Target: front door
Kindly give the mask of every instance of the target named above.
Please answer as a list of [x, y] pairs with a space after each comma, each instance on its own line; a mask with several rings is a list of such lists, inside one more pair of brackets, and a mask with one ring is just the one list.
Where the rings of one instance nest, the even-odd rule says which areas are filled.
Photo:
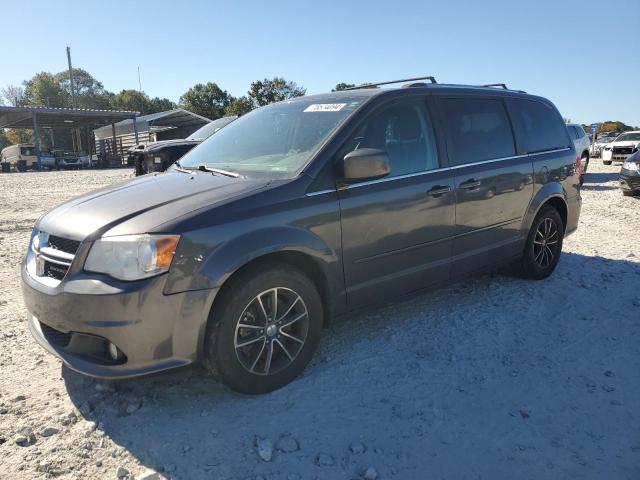
[[503, 101], [498, 98], [468, 96], [464, 98], [440, 98], [438, 104], [447, 132], [447, 142], [449, 158], [454, 173], [456, 202], [456, 228], [453, 246], [452, 276], [458, 276], [483, 267], [495, 261], [496, 255], [505, 259], [517, 254], [521, 246], [521, 222], [533, 194], [533, 168], [531, 158], [525, 155], [517, 155], [511, 125]]
[[344, 271], [349, 306], [361, 306], [396, 295], [416, 290], [449, 277], [452, 238], [455, 228], [455, 210], [452, 172], [441, 167], [433, 128], [423, 95], [395, 100], [371, 113], [356, 130], [352, 138], [339, 153], [340, 157], [356, 148], [375, 148], [385, 150], [390, 158], [391, 174], [383, 179], [355, 184], [339, 189], [342, 233]]

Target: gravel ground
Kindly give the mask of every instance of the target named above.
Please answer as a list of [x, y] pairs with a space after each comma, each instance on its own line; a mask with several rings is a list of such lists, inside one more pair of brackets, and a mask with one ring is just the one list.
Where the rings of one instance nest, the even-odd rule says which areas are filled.
[[96, 381], [74, 374], [34, 343], [28, 332], [19, 284], [19, 261], [27, 246], [29, 231], [38, 216], [66, 199], [131, 176], [128, 170], [0, 174], [0, 478], [87, 478], [278, 479], [569, 478], [640, 479], [640, 198], [623, 197], [616, 184], [618, 166], [607, 167], [594, 159], [583, 190], [583, 208], [579, 231], [566, 240], [564, 254], [555, 275], [543, 282], [529, 282], [498, 274], [476, 278], [397, 304], [353, 316], [326, 328], [322, 347], [301, 378], [280, 391], [254, 398], [232, 393], [196, 367], [143, 379], [113, 383]]

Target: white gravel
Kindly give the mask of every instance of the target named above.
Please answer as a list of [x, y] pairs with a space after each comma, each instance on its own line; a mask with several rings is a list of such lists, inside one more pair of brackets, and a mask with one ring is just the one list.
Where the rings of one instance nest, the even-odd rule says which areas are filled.
[[69, 371], [32, 341], [26, 326], [17, 270], [36, 217], [69, 197], [127, 178], [131, 171], [96, 171], [0, 174], [0, 478], [163, 478], [155, 470], [170, 479], [332, 479], [541, 478], [640, 479], [640, 208], [640, 198], [623, 197], [616, 184], [618, 166], [607, 167], [593, 159], [583, 192], [583, 208], [579, 231], [565, 241], [565, 251], [556, 273], [544, 282], [529, 282], [502, 275], [483, 276], [338, 322], [325, 330], [323, 346], [302, 377], [283, 390], [255, 398], [232, 393], [196, 367], [150, 378], [116, 383], [97, 382]]

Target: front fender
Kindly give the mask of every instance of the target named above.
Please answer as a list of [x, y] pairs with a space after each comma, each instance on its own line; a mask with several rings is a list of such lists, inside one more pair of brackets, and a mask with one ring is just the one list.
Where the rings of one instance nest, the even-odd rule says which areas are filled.
[[[182, 238], [165, 288], [165, 293], [170, 294], [188, 290], [215, 289], [221, 287], [230, 275], [251, 261], [272, 253], [291, 251], [304, 254], [316, 261], [327, 280], [339, 278], [340, 265], [337, 253], [318, 236], [310, 230], [293, 226], [279, 226], [252, 230], [237, 236], [229, 235], [229, 232], [220, 231], [217, 236], [215, 232], [202, 231], [189, 233]], [[206, 248], [212, 237], [224, 239], [213, 247]]]

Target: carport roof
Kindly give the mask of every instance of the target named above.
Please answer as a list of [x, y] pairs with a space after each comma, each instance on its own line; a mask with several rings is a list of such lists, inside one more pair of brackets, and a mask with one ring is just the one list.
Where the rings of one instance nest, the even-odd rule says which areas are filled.
[[[165, 111], [139, 116], [136, 119], [139, 129], [143, 131], [150, 127], [168, 127], [175, 128], [189, 126], [201, 126], [212, 121], [205, 117], [181, 108], [171, 110]], [[129, 118], [121, 121], [116, 124], [116, 128], [133, 124], [130, 116]], [[98, 133], [107, 127], [101, 127], [95, 130]], [[110, 130], [105, 130], [109, 136]]]
[[0, 106], [0, 128], [33, 128], [33, 115], [37, 115], [37, 123], [40, 128], [68, 128], [99, 124], [109, 124], [136, 117], [140, 112], [128, 111], [121, 111], [90, 109], [55, 108], [43, 107], [18, 107]]

